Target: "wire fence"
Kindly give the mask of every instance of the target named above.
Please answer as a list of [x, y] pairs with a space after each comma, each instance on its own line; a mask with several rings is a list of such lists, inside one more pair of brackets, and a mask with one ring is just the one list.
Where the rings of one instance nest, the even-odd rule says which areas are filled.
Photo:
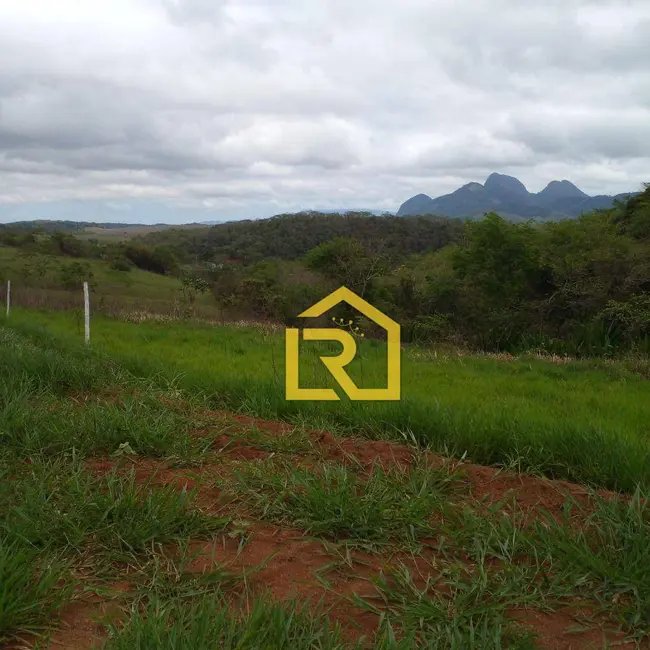
[[[160, 296], [145, 297], [108, 293], [96, 288], [89, 282], [89, 297], [91, 317], [103, 316], [133, 323], [149, 321], [161, 322], [192, 321], [216, 325], [257, 326], [270, 330], [283, 329], [283, 323], [261, 318], [253, 318], [249, 315], [231, 307], [219, 305], [216, 300], [211, 305], [207, 299], [192, 302], [175, 293], [170, 293], [168, 297]], [[83, 282], [70, 289], [55, 288], [21, 284], [15, 280], [0, 282], [0, 315], [9, 315], [12, 309], [74, 312], [81, 321], [84, 316], [84, 299]], [[7, 298], [9, 294], [10, 309], [7, 313]]]

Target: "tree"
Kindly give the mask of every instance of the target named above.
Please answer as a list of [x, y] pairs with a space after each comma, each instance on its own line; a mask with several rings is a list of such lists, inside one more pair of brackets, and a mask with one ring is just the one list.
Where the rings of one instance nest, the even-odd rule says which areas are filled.
[[635, 342], [643, 342], [647, 345], [650, 341], [650, 295], [635, 295], [625, 302], [616, 301], [609, 301], [600, 316], [606, 324], [608, 331], [613, 332], [626, 344], [634, 346]]
[[178, 261], [174, 253], [170, 247], [166, 246], [160, 246], [153, 248], [140, 244], [130, 244], [125, 249], [125, 256], [136, 266], [141, 269], [164, 275], [173, 274], [178, 268]]
[[650, 182], [644, 185], [644, 190], [641, 194], [631, 197], [625, 202], [615, 208], [613, 212], [613, 220], [619, 227], [619, 231], [635, 239], [650, 240]]
[[380, 253], [368, 254], [363, 245], [356, 240], [347, 238], [336, 238], [313, 249], [306, 255], [305, 260], [308, 267], [321, 273], [340, 285], [345, 286], [359, 295], [367, 299], [371, 297], [375, 287], [375, 281], [389, 269], [388, 259]]
[[541, 284], [543, 273], [541, 266], [536, 230], [528, 224], [511, 224], [494, 213], [489, 213], [482, 221], [469, 222], [466, 227], [466, 236], [462, 244], [456, 249], [454, 257], [454, 268], [459, 278], [475, 289], [497, 309], [512, 305], [518, 301], [535, 295]]
[[84, 247], [83, 243], [72, 235], [71, 235], [58, 232], [52, 235], [51, 240], [53, 242], [58, 253], [64, 255], [72, 257], [82, 257], [84, 254]]
[[534, 306], [536, 301], [552, 290], [552, 276], [541, 262], [539, 247], [539, 230], [529, 224], [511, 224], [492, 212], [482, 220], [466, 224], [466, 237], [453, 253], [453, 268], [458, 281], [458, 290], [455, 320], [458, 327], [468, 335], [470, 339], [482, 347], [500, 349], [517, 345], [523, 336], [537, 330], [539, 325]]
[[194, 304], [197, 295], [201, 295], [207, 293], [210, 289], [210, 283], [200, 277], [194, 276], [184, 276], [182, 280], [182, 291], [185, 298], [190, 304]]
[[74, 291], [79, 290], [83, 287], [83, 283], [87, 281], [91, 289], [95, 289], [94, 275], [90, 266], [86, 263], [76, 261], [69, 264], [62, 264], [59, 270], [59, 279], [63, 287], [70, 291]]

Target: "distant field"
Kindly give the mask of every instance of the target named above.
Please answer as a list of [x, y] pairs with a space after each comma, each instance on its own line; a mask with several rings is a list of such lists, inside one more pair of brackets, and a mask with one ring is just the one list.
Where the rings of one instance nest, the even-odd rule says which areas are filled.
[[[505, 360], [450, 355], [434, 358], [432, 353], [413, 348], [403, 350], [402, 399], [400, 403], [317, 403], [284, 401], [284, 345], [282, 332], [236, 327], [144, 323], [135, 325], [97, 317], [92, 324], [92, 345], [140, 376], [172, 378], [181, 388], [207, 395], [213, 404], [244, 410], [260, 416], [307, 422], [328, 428], [353, 430], [371, 437], [387, 436], [433, 446], [435, 450], [484, 464], [514, 464], [534, 472], [615, 489], [632, 490], [638, 482], [650, 488], [650, 382], [617, 362], [578, 361], [560, 364], [536, 359]], [[351, 365], [351, 375], [365, 386], [380, 386], [385, 379], [382, 343], [363, 340], [359, 357]], [[45, 326], [50, 332], [74, 342], [79, 340], [78, 323], [70, 313], [14, 312], [11, 323]], [[329, 379], [313, 347], [303, 355], [302, 385], [321, 385]]]
[[164, 224], [162, 225], [138, 225], [116, 228], [88, 227], [74, 233], [77, 238], [82, 239], [96, 239], [104, 242], [111, 241], [115, 242], [128, 240], [132, 238], [146, 235], [171, 229], [186, 229], [207, 230], [209, 226], [198, 224]]

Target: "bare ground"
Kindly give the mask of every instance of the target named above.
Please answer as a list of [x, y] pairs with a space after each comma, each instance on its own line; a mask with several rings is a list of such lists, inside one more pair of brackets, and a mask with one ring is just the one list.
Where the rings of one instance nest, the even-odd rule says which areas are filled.
[[[245, 536], [224, 535], [212, 540], [190, 540], [189, 549], [194, 558], [184, 567], [186, 572], [199, 574], [219, 568], [246, 574], [245, 584], [251, 595], [268, 594], [279, 600], [295, 597], [321, 602], [329, 608], [329, 616], [340, 622], [351, 639], [372, 635], [378, 624], [378, 616], [354, 605], [350, 599], [355, 594], [372, 600], [377, 594], [371, 578], [400, 559], [424, 580], [436, 559], [435, 551], [424, 549], [420, 557], [396, 550], [381, 552], [349, 551], [345, 562], [338, 561], [327, 541], [307, 538], [304, 531], [276, 526], [246, 517]], [[215, 477], [225, 477], [241, 461], [261, 460], [277, 453], [246, 442], [247, 433], [253, 429], [267, 436], [284, 436], [293, 430], [289, 425], [225, 412], [212, 412], [206, 415], [219, 433], [204, 461], [195, 467], [175, 467], [168, 462], [136, 457], [92, 458], [85, 463], [90, 471], [101, 474], [111, 471], [135, 471], [138, 482], [173, 486], [179, 490], [197, 490], [197, 504], [204, 512], [216, 515], [231, 512], [237, 506], [215, 486]], [[462, 473], [471, 498], [493, 504], [509, 499], [534, 520], [542, 510], [559, 513], [568, 494], [587, 505], [590, 497], [587, 488], [563, 481], [553, 481], [466, 463], [452, 463]], [[84, 650], [97, 647], [105, 639], [105, 629], [98, 621], [120, 609], [134, 585], [127, 569], [121, 578], [99, 594], [85, 593], [63, 611], [60, 625], [51, 638], [51, 647], [62, 650]], [[353, 464], [370, 471], [374, 464], [407, 466], [414, 462], [414, 449], [391, 442], [337, 437], [325, 431], [312, 431], [307, 434], [313, 448], [302, 454], [284, 454], [297, 463], [313, 463], [315, 458]], [[539, 636], [539, 647], [549, 650], [605, 647], [604, 642], [621, 642], [621, 634], [603, 632], [603, 621], [593, 617], [591, 628], [575, 631], [577, 620], [584, 624], [584, 611], [567, 603], [566, 608], [550, 613], [521, 609], [510, 611], [511, 616], [533, 628]], [[449, 464], [450, 460], [430, 455], [432, 463]], [[614, 498], [615, 494], [602, 491], [601, 496]], [[626, 643], [616, 647], [633, 648], [634, 644]]]

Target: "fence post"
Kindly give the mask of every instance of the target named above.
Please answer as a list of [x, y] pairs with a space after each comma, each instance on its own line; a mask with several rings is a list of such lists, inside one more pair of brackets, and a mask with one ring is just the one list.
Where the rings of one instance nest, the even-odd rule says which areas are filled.
[[90, 319], [89, 300], [89, 296], [88, 283], [84, 281], [83, 285], [84, 293], [84, 301], [85, 323], [85, 343], [89, 345], [90, 339]]
[[9, 279], [7, 282], [6, 307], [6, 316], [8, 317], [10, 312], [11, 294], [11, 282]]

